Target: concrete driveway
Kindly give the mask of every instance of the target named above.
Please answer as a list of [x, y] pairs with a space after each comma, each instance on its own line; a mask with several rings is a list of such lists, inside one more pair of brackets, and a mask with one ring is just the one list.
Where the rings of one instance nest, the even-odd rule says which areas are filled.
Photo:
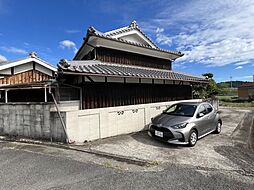
[[161, 164], [167, 163], [168, 164], [173, 164], [186, 165], [202, 169], [203, 168], [210, 170], [216, 170], [237, 171], [241, 173], [254, 172], [254, 161], [250, 158], [254, 158], [253, 154], [236, 145], [236, 144], [232, 137], [238, 125], [243, 119], [246, 113], [251, 112], [249, 110], [234, 108], [220, 108], [223, 124], [222, 132], [219, 135], [215, 134], [211, 134], [199, 140], [195, 147], [188, 147], [181, 145], [174, 145], [158, 141], [147, 135], [147, 132], [142, 132], [128, 135], [124, 135], [106, 139], [100, 140], [87, 144], [88, 147], [92, 150], [119, 155], [122, 156], [142, 159]]

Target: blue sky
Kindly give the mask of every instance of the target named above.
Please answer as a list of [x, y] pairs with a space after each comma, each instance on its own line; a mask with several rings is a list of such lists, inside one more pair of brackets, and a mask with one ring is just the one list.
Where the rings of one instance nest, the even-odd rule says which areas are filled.
[[53, 64], [57, 64], [61, 58], [72, 59], [75, 51], [79, 48], [89, 26], [93, 26], [97, 29], [103, 32], [124, 26], [129, 25], [132, 20], [136, 20], [142, 30], [150, 36], [159, 47], [171, 50], [179, 50], [185, 53], [185, 56], [173, 63], [173, 69], [177, 71], [186, 72], [199, 75], [208, 72], [213, 72], [216, 82], [230, 80], [230, 75], [235, 80], [251, 81], [254, 73], [254, 24], [253, 20], [254, 16], [254, 4], [252, 0], [225, 0], [221, 1], [217, 0], [212, 1], [204, 0], [159, 0], [114, 1], [110, 0], [101, 1], [77, 0], [0, 0], [0, 60], [11, 60], [24, 57], [31, 51], [36, 51], [41, 58]]

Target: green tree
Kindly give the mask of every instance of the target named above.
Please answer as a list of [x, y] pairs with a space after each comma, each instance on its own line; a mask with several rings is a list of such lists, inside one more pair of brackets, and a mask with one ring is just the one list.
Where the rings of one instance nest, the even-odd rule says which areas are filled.
[[212, 79], [213, 78], [213, 74], [211, 73], [205, 73], [201, 75], [204, 76], [209, 79]]
[[196, 98], [209, 98], [217, 94], [218, 94], [219, 90], [216, 83], [213, 78], [213, 74], [211, 73], [206, 73], [202, 75], [204, 76], [208, 79], [208, 83], [205, 85], [200, 85], [194, 86], [193, 91], [193, 97]]
[[209, 78], [208, 81], [208, 85], [206, 87], [206, 92], [208, 97], [210, 97], [218, 94], [219, 90], [215, 81], [213, 80], [215, 79]]
[[221, 83], [217, 83], [218, 90], [218, 94], [221, 95], [226, 95], [230, 94], [230, 84], [225, 82], [219, 82]]

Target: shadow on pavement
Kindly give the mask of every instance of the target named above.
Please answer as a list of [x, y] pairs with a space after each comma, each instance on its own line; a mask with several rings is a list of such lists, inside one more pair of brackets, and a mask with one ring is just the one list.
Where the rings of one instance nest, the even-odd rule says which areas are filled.
[[232, 161], [234, 164], [238, 165], [241, 169], [250, 174], [254, 175], [254, 153], [243, 147], [239, 146], [217, 146], [219, 147], [215, 147], [215, 151]]
[[147, 145], [163, 148], [175, 149], [179, 149], [186, 148], [186, 145], [180, 145], [169, 143], [162, 141], [157, 140], [153, 138], [148, 135], [147, 131], [141, 131], [143, 132], [133, 133], [131, 136], [133, 139], [140, 143]]

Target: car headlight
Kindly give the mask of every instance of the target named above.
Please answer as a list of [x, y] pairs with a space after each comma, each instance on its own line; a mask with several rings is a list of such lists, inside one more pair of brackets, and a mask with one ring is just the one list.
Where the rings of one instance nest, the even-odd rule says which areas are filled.
[[186, 127], [188, 123], [181, 123], [176, 125], [170, 126], [174, 129], [181, 129]]

